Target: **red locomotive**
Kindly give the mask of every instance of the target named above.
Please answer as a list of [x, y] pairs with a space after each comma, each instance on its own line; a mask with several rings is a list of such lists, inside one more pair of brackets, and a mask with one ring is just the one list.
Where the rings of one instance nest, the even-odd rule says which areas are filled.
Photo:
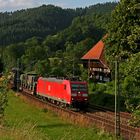
[[45, 78], [41, 77], [38, 79], [37, 86], [36, 94], [47, 98], [48, 99], [55, 101], [57, 104], [61, 104], [69, 106], [70, 105], [77, 107], [83, 107], [87, 105], [88, 101], [88, 93], [87, 84], [86, 82], [76, 81], [64, 80], [53, 78]]
[[35, 95], [40, 96], [54, 103], [65, 106], [71, 106], [81, 108], [86, 107], [88, 103], [88, 89], [87, 84], [86, 82], [78, 81], [74, 81], [63, 79], [51, 78], [37, 77], [37, 75], [26, 74], [22, 74], [20, 77], [21, 85], [21, 89], [22, 89], [31, 94]]

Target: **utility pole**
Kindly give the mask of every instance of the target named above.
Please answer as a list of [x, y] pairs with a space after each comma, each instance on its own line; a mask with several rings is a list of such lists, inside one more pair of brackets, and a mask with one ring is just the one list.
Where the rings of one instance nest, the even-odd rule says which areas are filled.
[[117, 140], [120, 136], [120, 90], [119, 75], [119, 62], [118, 58], [116, 58], [115, 65], [115, 133]]
[[90, 79], [90, 58], [88, 61], [88, 83]]

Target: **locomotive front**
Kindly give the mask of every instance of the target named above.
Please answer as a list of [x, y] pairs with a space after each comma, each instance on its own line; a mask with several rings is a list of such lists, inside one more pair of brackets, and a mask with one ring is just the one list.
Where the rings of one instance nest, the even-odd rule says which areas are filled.
[[88, 87], [86, 82], [76, 81], [72, 81], [70, 82], [71, 88], [71, 98], [73, 106], [81, 108], [87, 107], [88, 103]]

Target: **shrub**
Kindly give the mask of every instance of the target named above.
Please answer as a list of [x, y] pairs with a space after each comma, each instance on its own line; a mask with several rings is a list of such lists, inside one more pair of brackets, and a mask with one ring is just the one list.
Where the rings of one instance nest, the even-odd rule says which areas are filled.
[[7, 104], [7, 85], [6, 87], [7, 83], [6, 85], [7, 81], [7, 80], [4, 79], [0, 81], [0, 126], [2, 124], [2, 120], [4, 116], [4, 111]]
[[47, 140], [49, 140], [49, 138], [48, 138], [46, 133], [45, 137], [41, 132], [40, 130], [37, 130], [37, 127], [36, 123], [32, 124], [33, 123], [29, 122], [28, 123], [23, 120], [23, 121], [15, 123], [12, 127], [6, 127], [2, 129], [2, 133], [0, 130], [0, 137], [1, 139], [14, 140], [44, 140], [42, 139]]

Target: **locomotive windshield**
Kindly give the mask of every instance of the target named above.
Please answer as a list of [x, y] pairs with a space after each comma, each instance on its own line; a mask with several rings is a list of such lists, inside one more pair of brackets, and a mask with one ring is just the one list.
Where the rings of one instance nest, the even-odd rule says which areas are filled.
[[87, 86], [84, 84], [72, 84], [71, 87], [73, 91], [87, 91]]

